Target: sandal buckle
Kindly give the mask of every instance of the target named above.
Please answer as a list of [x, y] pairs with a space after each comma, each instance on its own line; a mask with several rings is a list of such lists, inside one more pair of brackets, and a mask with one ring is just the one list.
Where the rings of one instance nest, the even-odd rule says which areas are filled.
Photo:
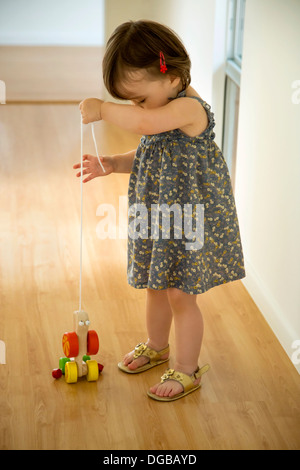
[[146, 349], [147, 349], [147, 345], [144, 343], [139, 343], [135, 348], [134, 359], [135, 359], [141, 356]]
[[175, 370], [173, 369], [167, 369], [165, 373], [162, 375], [161, 379], [161, 383], [165, 382], [167, 380], [171, 379], [171, 378], [174, 374]]

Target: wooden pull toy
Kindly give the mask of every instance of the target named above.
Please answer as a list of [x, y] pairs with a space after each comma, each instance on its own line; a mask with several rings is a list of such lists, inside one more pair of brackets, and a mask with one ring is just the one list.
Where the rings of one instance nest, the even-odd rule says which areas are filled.
[[[81, 309], [82, 263], [82, 224], [83, 202], [83, 128], [81, 120], [81, 214], [80, 237], [80, 271], [79, 294], [79, 310], [74, 312], [73, 317], [73, 332], [67, 332], [63, 335], [62, 342], [63, 351], [66, 356], [59, 359], [59, 368], [53, 369], [52, 374], [53, 378], [58, 379], [64, 374], [67, 383], [76, 383], [79, 378], [85, 376], [89, 382], [97, 381], [100, 373], [103, 369], [103, 365], [94, 360], [91, 360], [90, 355], [94, 355], [98, 353], [99, 347], [99, 341], [97, 333], [93, 330], [89, 330], [90, 321], [87, 313]], [[99, 157], [94, 132], [93, 122], [92, 125], [92, 134], [99, 163], [102, 167], [103, 171], [105, 172]]]
[[94, 360], [91, 360], [90, 356], [98, 353], [99, 347], [99, 341], [97, 333], [93, 330], [89, 330], [90, 321], [87, 313], [83, 311], [75, 311], [73, 315], [74, 331], [64, 333], [62, 340], [62, 345], [65, 356], [60, 358], [59, 363], [59, 368], [52, 371], [52, 376], [57, 379], [64, 375], [66, 383], [76, 383], [78, 378], [81, 377], [86, 376], [87, 382], [98, 381], [99, 374], [103, 369], [103, 365]]

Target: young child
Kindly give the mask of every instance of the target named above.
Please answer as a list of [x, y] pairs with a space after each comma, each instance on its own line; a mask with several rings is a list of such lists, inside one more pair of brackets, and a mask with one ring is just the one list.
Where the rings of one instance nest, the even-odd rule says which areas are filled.
[[[115, 172], [130, 173], [129, 190], [129, 208], [145, 206], [149, 217], [155, 208], [169, 206], [174, 216], [168, 219], [172, 226], [168, 237], [150, 234], [150, 223], [148, 218], [149, 229], [133, 236], [129, 229], [128, 246], [128, 282], [133, 288], [147, 288], [146, 315], [148, 342], [138, 344], [118, 365], [121, 370], [130, 374], [142, 372], [167, 361], [169, 357], [169, 335], [172, 319], [175, 326], [175, 356], [174, 369], [168, 369], [157, 384], [148, 391], [149, 397], [162, 401], [171, 401], [182, 397], [200, 387], [201, 376], [209, 367], [198, 368], [198, 362], [203, 334], [203, 319], [196, 301], [198, 295], [213, 287], [244, 277], [243, 256], [235, 204], [228, 170], [221, 152], [214, 141], [214, 118], [209, 106], [190, 85], [190, 59], [183, 45], [174, 32], [165, 26], [151, 21], [130, 21], [119, 26], [109, 39], [103, 62], [103, 73], [104, 83], [111, 95], [119, 99], [130, 100], [135, 104], [117, 104], [93, 98], [85, 99], [80, 105], [83, 124], [102, 119], [143, 136], [137, 149], [122, 155], [100, 157], [106, 172], [101, 170], [97, 157], [85, 154], [83, 165], [84, 182]], [[197, 223], [195, 208], [202, 204], [204, 208], [204, 224], [203, 243], [188, 245], [191, 239], [184, 229], [181, 237], [175, 235], [175, 208], [193, 207], [192, 220]], [[131, 229], [136, 213], [129, 212], [129, 225]], [[156, 218], [156, 228], [161, 226]]]

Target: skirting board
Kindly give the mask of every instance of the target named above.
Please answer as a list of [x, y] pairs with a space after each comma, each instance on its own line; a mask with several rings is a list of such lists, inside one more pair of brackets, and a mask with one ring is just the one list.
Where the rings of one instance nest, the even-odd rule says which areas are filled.
[[242, 281], [247, 290], [259, 309], [272, 330], [283, 348], [299, 374], [300, 374], [300, 363], [300, 336], [291, 325], [286, 318], [282, 310], [270, 291], [255, 270], [249, 261], [245, 258], [246, 272], [246, 278]]

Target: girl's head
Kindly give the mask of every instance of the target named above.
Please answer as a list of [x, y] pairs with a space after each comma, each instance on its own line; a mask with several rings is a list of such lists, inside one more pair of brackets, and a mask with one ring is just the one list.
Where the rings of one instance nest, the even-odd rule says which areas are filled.
[[[164, 96], [174, 90], [181, 91], [190, 84], [190, 60], [185, 48], [176, 34], [168, 27], [152, 21], [141, 20], [136, 22], [130, 21], [119, 26], [114, 32], [108, 41], [106, 50], [103, 60], [103, 78], [105, 86], [113, 97], [120, 99], [132, 99], [137, 104], [147, 107], [154, 107], [166, 104], [167, 100], [176, 96]], [[161, 52], [164, 57], [167, 69], [166, 73], [161, 73]]]

